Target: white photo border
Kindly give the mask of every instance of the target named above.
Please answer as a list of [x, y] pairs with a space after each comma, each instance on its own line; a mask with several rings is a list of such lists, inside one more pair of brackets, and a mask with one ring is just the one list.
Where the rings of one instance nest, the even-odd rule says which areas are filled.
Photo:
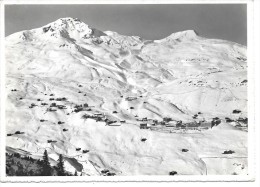
[[[0, 159], [0, 181], [5, 182], [226, 182], [254, 182], [256, 178], [256, 173], [258, 168], [257, 153], [259, 157], [259, 127], [256, 122], [259, 122], [259, 117], [256, 115], [259, 114], [258, 100], [256, 93], [257, 89], [259, 95], [259, 57], [257, 62], [256, 59], [256, 53], [259, 52], [259, 44], [257, 48], [257, 42], [255, 38], [260, 35], [256, 31], [255, 25], [256, 19], [256, 1], [246, 0], [198, 0], [194, 1], [190, 0], [132, 0], [125, 1], [115, 0], [101, 0], [97, 1], [93, 0], [69, 0], [65, 1], [57, 0], [38, 0], [37, 2], [32, 0], [3, 0], [1, 3], [1, 22], [0, 20], [1, 28], [1, 52], [0, 50], [1, 64], [0, 68], [1, 74], [1, 109], [1, 116], [0, 139], [1, 137], [0, 146]], [[248, 176], [232, 175], [215, 175], [199, 176], [195, 175], [187, 176], [175, 176], [174, 178], [171, 176], [120, 176], [106, 177], [102, 176], [62, 177], [58, 176], [52, 177], [6, 177], [5, 164], [5, 140], [6, 136], [5, 129], [5, 100], [6, 96], [5, 87], [5, 60], [4, 56], [5, 52], [5, 36], [4, 32], [5, 26], [5, 19], [4, 17], [5, 5], [10, 5], [14, 4], [48, 4], [52, 5], [55, 4], [60, 5], [65, 4], [69, 5], [70, 4], [247, 4], [247, 39], [248, 43], [247, 47], [248, 65], [248, 115], [249, 123], [255, 125], [249, 125], [248, 130]]]

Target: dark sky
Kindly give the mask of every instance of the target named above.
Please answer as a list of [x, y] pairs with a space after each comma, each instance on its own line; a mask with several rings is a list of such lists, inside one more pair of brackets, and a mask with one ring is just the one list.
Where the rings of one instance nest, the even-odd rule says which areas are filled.
[[170, 33], [186, 30], [194, 30], [201, 36], [209, 38], [223, 39], [233, 41], [241, 44], [246, 45], [247, 41], [247, 19], [246, 4], [234, 5], [236, 4], [224, 4], [198, 5], [190, 4], [168, 5], [157, 4], [153, 5], [6, 5], [5, 10], [5, 35], [7, 36], [13, 33], [23, 30], [27, 30], [40, 27], [63, 17], [72, 17], [77, 18], [94, 28], [104, 31], [108, 30], [115, 31], [121, 34], [128, 35], [137, 35], [147, 39], [160, 39], [172, 34]]

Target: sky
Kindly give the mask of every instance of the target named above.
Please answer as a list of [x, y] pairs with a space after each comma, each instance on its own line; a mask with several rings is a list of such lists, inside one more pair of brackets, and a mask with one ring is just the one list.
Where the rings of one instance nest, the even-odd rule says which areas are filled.
[[195, 30], [200, 36], [208, 38], [221, 39], [232, 41], [243, 45], [247, 45], [247, 12], [245, 4], [189, 4], [176, 4], [132, 5], [113, 5], [108, 5], [5, 5], [5, 35], [7, 36], [18, 31], [27, 30], [43, 26], [60, 18], [69, 17], [78, 18], [90, 26], [103, 31], [111, 30], [124, 35], [136, 35], [145, 39], [154, 40], [164, 38], [175, 32], [186, 30]]

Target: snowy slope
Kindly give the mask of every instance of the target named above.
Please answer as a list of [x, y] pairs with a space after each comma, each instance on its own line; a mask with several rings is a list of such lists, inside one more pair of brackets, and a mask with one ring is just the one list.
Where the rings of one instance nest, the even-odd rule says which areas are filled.
[[[12, 133], [23, 130], [24, 134], [8, 136], [6, 139], [8, 147], [27, 151], [36, 157], [41, 156], [46, 147], [55, 163], [60, 153], [67, 156], [66, 169], [72, 172], [76, 169], [86, 175], [100, 175], [101, 170], [106, 168], [114, 172], [118, 175], [167, 175], [170, 171], [174, 170], [181, 174], [205, 174], [205, 163], [207, 168], [207, 174], [247, 174], [247, 132], [234, 127], [229, 123], [225, 123], [225, 116], [235, 120], [240, 117], [247, 118], [247, 74], [246, 47], [227, 41], [203, 38], [191, 30], [174, 33], [164, 39], [152, 41], [143, 39], [137, 36], [124, 36], [112, 31], [103, 32], [89, 26], [77, 19], [69, 18], [62, 18], [43, 27], [27, 31], [22, 31], [6, 37], [7, 105], [6, 109], [7, 133]], [[140, 130], [138, 119], [145, 118], [161, 121], [164, 117], [171, 117], [173, 121], [194, 122], [193, 116], [200, 113], [199, 118], [209, 122], [215, 117], [222, 119], [222, 123], [218, 126], [205, 131], [168, 133], [160, 130]], [[98, 122], [92, 119], [82, 119], [83, 114], [92, 114], [99, 113], [111, 120], [116, 120], [119, 126], [108, 126], [104, 121]], [[85, 104], [89, 104], [88, 111], [73, 112], [75, 105]], [[55, 111], [48, 111], [50, 104], [55, 102], [58, 106], [63, 104], [66, 108]], [[232, 155], [222, 155], [223, 151], [231, 149], [236, 152]], [[87, 154], [74, 150], [78, 148], [91, 150]], [[216, 160], [207, 157], [217, 157], [222, 167], [215, 165]], [[63, 97], [67, 99], [61, 101], [49, 100]], [[184, 148], [190, 149], [186, 154], [180, 151]], [[46, 143], [49, 138], [58, 142], [52, 143]], [[145, 143], [139, 140], [146, 137]], [[233, 113], [239, 109], [240, 113]], [[58, 121], [65, 122], [58, 125]], [[33, 102], [36, 106], [30, 107]], [[232, 159], [223, 156], [235, 157]]]

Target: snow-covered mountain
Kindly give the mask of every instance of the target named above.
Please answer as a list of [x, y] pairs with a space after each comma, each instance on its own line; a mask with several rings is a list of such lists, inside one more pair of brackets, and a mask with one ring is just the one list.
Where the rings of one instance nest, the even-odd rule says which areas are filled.
[[[72, 172], [76, 170], [84, 175], [101, 175], [103, 169], [108, 169], [117, 175], [166, 175], [173, 170], [181, 174], [205, 174], [205, 165], [208, 174], [247, 174], [247, 137], [247, 133], [241, 120], [247, 119], [247, 66], [246, 47], [232, 42], [215, 39], [208, 39], [197, 35], [195, 31], [191, 30], [174, 33], [161, 40], [146, 40], [137, 36], [126, 36], [110, 31], [101, 31], [85, 24], [78, 19], [70, 18], [63, 18], [37, 29], [19, 32], [6, 37], [6, 71], [7, 75], [6, 86], [7, 91], [6, 124], [7, 133], [12, 135], [6, 137], [7, 151], [21, 152], [25, 154], [31, 154], [35, 157], [41, 157], [44, 150], [47, 149], [54, 165], [58, 157], [58, 153], [66, 156], [66, 169]], [[177, 129], [169, 126], [180, 121], [184, 124], [200, 122], [209, 123], [216, 117], [221, 119], [221, 124], [207, 130], [195, 129]], [[244, 157], [235, 159], [215, 158], [210, 157], [223, 157], [224, 150], [235, 150], [234, 154], [226, 156]], [[146, 123], [150, 129], [139, 129], [140, 123]], [[166, 124], [161, 123], [166, 118], [171, 118], [170, 122]], [[226, 123], [226, 119], [231, 119], [232, 123]], [[14, 134], [17, 130], [25, 134]], [[189, 152], [181, 152], [185, 148]], [[81, 150], [89, 150], [84, 154]], [[48, 143], [48, 139], [55, 142]], [[115, 122], [109, 125], [108, 121]]]

